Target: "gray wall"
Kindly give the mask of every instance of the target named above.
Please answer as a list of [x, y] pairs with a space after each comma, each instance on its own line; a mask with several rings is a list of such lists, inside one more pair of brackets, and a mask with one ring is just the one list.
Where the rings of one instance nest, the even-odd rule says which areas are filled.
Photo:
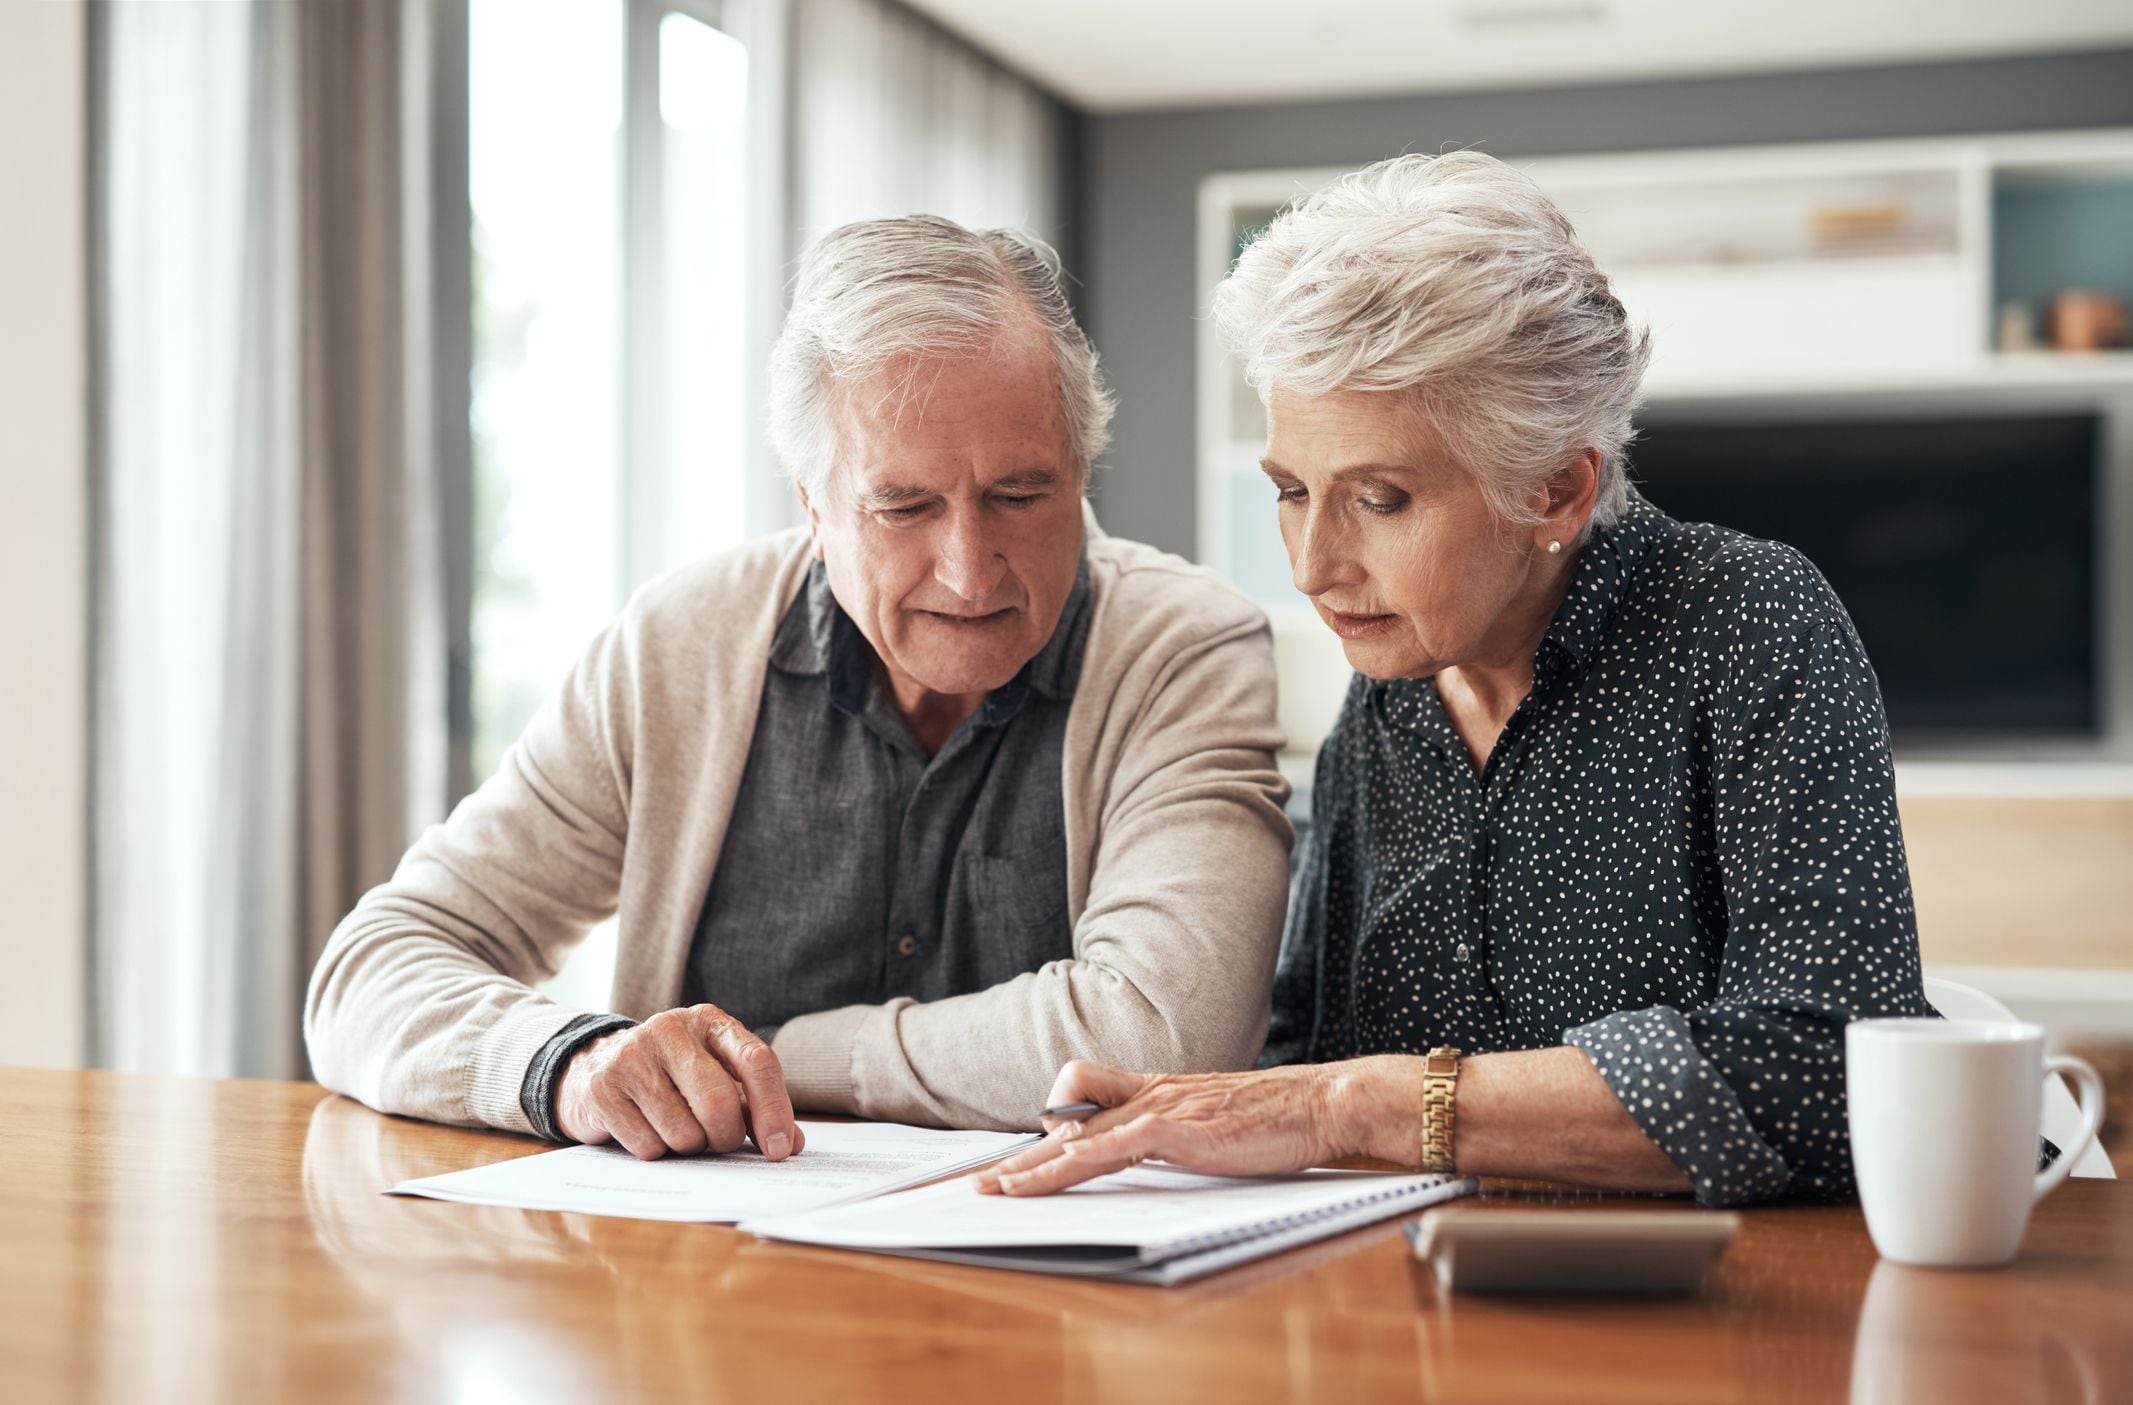
[[1083, 310], [1120, 398], [1115, 445], [1096, 491], [1106, 527], [1189, 555], [1195, 539], [1194, 355], [1196, 191], [1201, 176], [1218, 171], [1321, 165], [1353, 165], [1410, 150], [1474, 144], [1502, 156], [2133, 125], [2133, 49], [2072, 55], [1602, 86], [1091, 116], [1083, 119], [1081, 183]]

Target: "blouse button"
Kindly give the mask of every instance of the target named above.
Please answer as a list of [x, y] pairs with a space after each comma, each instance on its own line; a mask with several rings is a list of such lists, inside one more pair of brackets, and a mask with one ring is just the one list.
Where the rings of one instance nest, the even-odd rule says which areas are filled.
[[1455, 960], [1462, 963], [1469, 959], [1471, 949], [1468, 943], [1462, 941], [1456, 946], [1454, 954]]
[[896, 944], [896, 949], [901, 956], [909, 957], [915, 954], [918, 948], [918, 942], [914, 935], [908, 933], [900, 936]]

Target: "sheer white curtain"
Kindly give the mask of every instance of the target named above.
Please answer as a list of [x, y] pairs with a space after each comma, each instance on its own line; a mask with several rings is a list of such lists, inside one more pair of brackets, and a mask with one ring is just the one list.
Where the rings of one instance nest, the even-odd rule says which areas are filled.
[[796, 0], [794, 80], [795, 215], [804, 238], [856, 219], [917, 213], [941, 214], [970, 226], [1020, 228], [1058, 245], [1064, 237], [1068, 131], [1065, 109], [1038, 89], [909, 11], [883, 0]]
[[444, 803], [443, 638], [427, 398], [427, 204], [415, 196], [425, 142], [406, 130], [426, 91], [406, 62], [424, 43], [432, 0], [325, 6], [236, 1], [95, 6], [92, 46], [96, 506], [93, 743], [92, 1057], [105, 1066], [166, 1072], [290, 1076], [302, 1071], [299, 1014], [304, 979], [332, 923], [364, 887], [387, 876], [417, 819], [436, 817]]
[[94, 827], [94, 1061], [130, 1069], [212, 1074], [288, 1061], [288, 1030], [268, 1032], [249, 1014], [294, 979], [295, 951], [260, 952], [239, 933], [295, 927], [295, 791], [263, 781], [292, 769], [297, 732], [299, 462], [293, 16], [281, 7], [233, 4], [101, 6], [97, 85], [101, 216], [96, 298], [101, 355]]

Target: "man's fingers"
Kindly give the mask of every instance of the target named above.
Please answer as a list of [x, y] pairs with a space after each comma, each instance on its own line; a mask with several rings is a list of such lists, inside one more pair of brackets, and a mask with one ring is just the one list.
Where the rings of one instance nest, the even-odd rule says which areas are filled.
[[1166, 1129], [1158, 1118], [1146, 1114], [1112, 1131], [1099, 1133], [1064, 1144], [1055, 1156], [1035, 1168], [1000, 1176], [999, 1190], [1006, 1195], [1021, 1196], [1049, 1194], [1122, 1169], [1157, 1154]]
[[770, 1160], [780, 1160], [797, 1148], [797, 1131], [792, 1103], [776, 1056], [766, 1043], [731, 1018], [717, 1012], [706, 1023], [703, 1036], [708, 1047], [745, 1091], [750, 1132], [763, 1154]]
[[617, 1099], [597, 1111], [597, 1118], [609, 1136], [636, 1157], [645, 1160], [659, 1159], [669, 1150], [664, 1140], [633, 1103]]
[[635, 1070], [623, 1085], [623, 1089], [633, 1101], [646, 1122], [654, 1129], [667, 1148], [683, 1154], [696, 1154], [714, 1143], [688, 1101], [677, 1087], [666, 1067], [654, 1061]]
[[670, 1077], [701, 1131], [704, 1145], [721, 1154], [737, 1150], [744, 1141], [745, 1129], [739, 1088], [716, 1059], [688, 1035], [678, 1031], [662, 1047]]
[[[763, 1139], [758, 1137], [755, 1130], [752, 1113], [746, 1104], [745, 1094], [742, 1098], [743, 1117], [747, 1124], [747, 1138], [761, 1150]], [[789, 1154], [797, 1154], [805, 1148], [806, 1138], [803, 1126], [796, 1119], [793, 1124], [792, 1139]]]

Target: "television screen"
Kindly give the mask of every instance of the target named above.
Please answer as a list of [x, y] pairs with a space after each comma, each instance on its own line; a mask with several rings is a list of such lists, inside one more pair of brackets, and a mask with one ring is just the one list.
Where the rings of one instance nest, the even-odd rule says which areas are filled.
[[2100, 420], [2095, 414], [1915, 420], [1648, 425], [1630, 452], [1631, 476], [1648, 498], [1677, 519], [1715, 523], [1790, 544], [1815, 561], [1848, 608], [1879, 679], [1897, 741], [2096, 735], [2102, 723], [2096, 534], [2101, 495]]

